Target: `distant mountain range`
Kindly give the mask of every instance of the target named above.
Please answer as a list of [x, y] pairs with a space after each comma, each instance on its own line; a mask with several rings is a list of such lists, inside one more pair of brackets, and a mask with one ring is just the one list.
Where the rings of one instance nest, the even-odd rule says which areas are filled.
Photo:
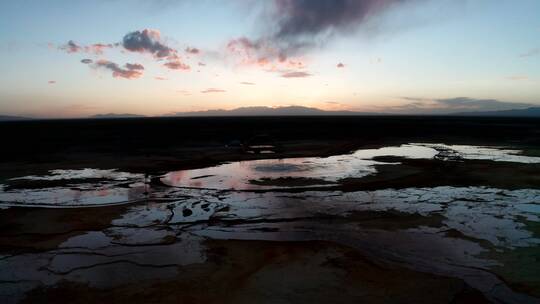
[[496, 111], [483, 111], [465, 112], [455, 113], [450, 115], [467, 116], [480, 116], [503, 117], [540, 117], [540, 107], [529, 107], [531, 108], [521, 109], [506, 110]]
[[333, 115], [338, 115], [342, 116], [351, 115], [383, 115], [381, 113], [346, 111], [328, 111], [315, 108], [299, 106], [291, 106], [274, 108], [261, 106], [262, 107], [242, 107], [230, 110], [221, 110], [223, 109], [189, 112], [178, 112], [171, 115], [174, 116], [180, 116], [184, 117], [188, 116], [192, 117], [217, 116], [310, 116]]
[[134, 114], [124, 113], [119, 114], [115, 113], [108, 113], [106, 114], [98, 114], [88, 117], [90, 118], [103, 119], [122, 118], [140, 118], [145, 117], [147, 116]]
[[0, 121], [14, 121], [27, 120], [31, 119], [31, 118], [15, 116], [1, 115], [0, 116]]
[[[329, 115], [342, 116], [369, 115], [373, 116], [378, 115], [407, 115], [402, 113], [377, 113], [373, 112], [341, 111], [328, 111], [314, 108], [299, 106], [276, 107], [275, 108], [267, 107], [242, 107], [230, 110], [213, 110], [189, 112], [176, 112], [170, 116], [193, 117], [239, 116], [318, 116]], [[540, 117], [540, 107], [532, 107], [525, 109], [504, 110], [496, 111], [481, 111], [459, 112], [443, 114], [433, 114], [425, 113], [420, 115], [431, 115], [444, 116], [448, 115], [455, 116], [482, 116], [505, 117]]]
[[[405, 115], [400, 113], [376, 113], [372, 112], [340, 111], [328, 111], [315, 108], [299, 106], [275, 107], [242, 107], [230, 110], [221, 110], [223, 109], [188, 112], [180, 112], [164, 115], [170, 117], [209, 117], [240, 116], [333, 116], [343, 116], [366, 115], [374, 116], [379, 115]], [[524, 109], [505, 110], [495, 111], [481, 111], [459, 112], [443, 114], [431, 114], [441, 116], [471, 116], [494, 117], [540, 117], [540, 107], [532, 107]], [[143, 115], [124, 113], [119, 114], [115, 113], [109, 113], [105, 114], [98, 114], [88, 117], [92, 119], [138, 118], [147, 117]], [[14, 116], [0, 115], [0, 121], [13, 121], [30, 120], [35, 118]], [[430, 114], [421, 114], [425, 116]]]

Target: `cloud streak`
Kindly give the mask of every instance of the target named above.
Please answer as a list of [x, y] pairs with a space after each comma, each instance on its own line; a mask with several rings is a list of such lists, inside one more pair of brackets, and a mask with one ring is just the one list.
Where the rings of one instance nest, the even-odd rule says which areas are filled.
[[99, 55], [103, 54], [105, 49], [109, 49], [115, 47], [115, 44], [107, 44], [97, 43], [85, 46], [84, 45], [80, 45], [73, 41], [74, 40], [69, 40], [66, 44], [59, 47], [58, 48], [68, 53], [89, 53]]
[[528, 76], [524, 75], [513, 75], [508, 77], [507, 78], [507, 79], [517, 81], [524, 80], [528, 80], [529, 78]]
[[416, 114], [445, 114], [459, 112], [484, 111], [498, 111], [525, 108], [533, 106], [532, 104], [524, 103], [502, 101], [494, 99], [479, 99], [463, 97], [436, 99], [409, 97], [402, 97], [401, 99], [412, 101], [409, 103], [404, 105], [386, 108], [385, 110], [392, 112], [396, 112]]
[[306, 72], [300, 71], [294, 71], [292, 72], [287, 72], [282, 74], [281, 77], [286, 78], [303, 78], [312, 76], [313, 75]]
[[203, 93], [221, 93], [226, 92], [225, 90], [214, 88], [210, 88], [206, 89], [200, 92]]
[[522, 107], [528, 107], [532, 105], [525, 103], [518, 103], [501, 101], [493, 99], [476, 99], [464, 97], [456, 97], [458, 98], [438, 99], [434, 100], [440, 104], [450, 109], [461, 109], [484, 110], [508, 110], [517, 108]]
[[162, 65], [170, 69], [175, 70], [190, 70], [190, 66], [181, 62], [182, 61], [176, 60], [175, 61], [171, 61], [164, 64]]
[[526, 52], [519, 55], [519, 57], [523, 58], [535, 56], [540, 55], [540, 48], [535, 48], [530, 50], [529, 50]]

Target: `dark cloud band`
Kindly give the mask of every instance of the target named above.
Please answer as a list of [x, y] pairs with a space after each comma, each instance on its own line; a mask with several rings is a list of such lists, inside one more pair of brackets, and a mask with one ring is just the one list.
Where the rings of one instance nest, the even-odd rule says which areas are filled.
[[[370, 18], [387, 10], [394, 5], [416, 0], [274, 0], [270, 21], [262, 27], [267, 30], [258, 37], [253, 39], [241, 38], [231, 41], [232, 44], [254, 51], [265, 57], [272, 57], [281, 61], [324, 43], [334, 35], [356, 31], [366, 23]], [[267, 50], [273, 50], [271, 55]]]

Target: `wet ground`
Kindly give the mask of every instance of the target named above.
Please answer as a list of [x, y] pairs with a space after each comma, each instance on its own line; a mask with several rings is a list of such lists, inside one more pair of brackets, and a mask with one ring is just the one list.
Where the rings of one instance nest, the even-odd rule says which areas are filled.
[[40, 174], [5, 178], [0, 188], [0, 303], [61, 302], [67, 299], [82, 303], [125, 301], [135, 302], [236, 303], [347, 303], [356, 302], [379, 303], [540, 303], [540, 157], [514, 147], [457, 145], [430, 143], [409, 143], [390, 146], [359, 149], [350, 153], [324, 157], [301, 157], [228, 162], [208, 167], [167, 172], [163, 174], [130, 173], [112, 169], [58, 169]]

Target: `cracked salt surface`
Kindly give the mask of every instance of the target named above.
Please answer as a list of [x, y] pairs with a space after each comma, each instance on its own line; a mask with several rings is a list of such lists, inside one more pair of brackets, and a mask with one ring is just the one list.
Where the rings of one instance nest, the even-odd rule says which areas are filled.
[[0, 191], [0, 206], [4, 207], [15, 206], [42, 207], [85, 207], [121, 204], [137, 201], [144, 198], [145, 189], [144, 185], [133, 184], [128, 187], [119, 187], [113, 184], [103, 186], [101, 185], [84, 184], [76, 186], [78, 188], [58, 187], [39, 189], [26, 189], [6, 191]]
[[136, 201], [145, 197], [143, 193], [147, 190], [144, 183], [144, 175], [125, 172], [119, 172], [114, 169], [109, 170], [91, 169], [87, 168], [78, 170], [51, 170], [50, 175], [17, 177], [9, 180], [14, 181], [18, 181], [22, 180], [31, 181], [66, 181], [66, 186], [60, 187], [52, 187], [36, 189], [22, 189], [6, 190], [6, 185], [0, 185], [0, 206], [5, 207], [13, 206], [70, 207], [96, 206], [120, 204]]
[[[228, 213], [215, 216], [213, 225], [193, 227], [189, 229], [192, 233], [209, 238], [225, 239], [292, 241], [324, 240], [340, 243], [356, 248], [368, 256], [386, 261], [398, 261], [416, 269], [438, 274], [458, 277], [497, 300], [508, 303], [521, 303], [533, 300], [511, 291], [490, 269], [496, 266], [505, 266], [502, 262], [484, 257], [488, 252], [540, 246], [540, 239], [522, 221], [540, 222], [539, 214], [532, 210], [523, 210], [522, 205], [535, 205], [540, 199], [540, 190], [524, 189], [514, 191], [482, 187], [438, 187], [428, 188], [387, 189], [374, 191], [340, 192], [313, 191], [283, 195], [270, 192], [260, 193], [230, 192], [221, 200], [229, 206]], [[412, 215], [422, 215], [425, 221], [407, 223], [407, 217], [400, 216], [385, 218], [385, 212], [399, 212]], [[356, 213], [373, 212], [365, 217], [355, 218]], [[455, 237], [446, 234], [451, 231], [458, 231]]]
[[[540, 162], [539, 158], [518, 155], [519, 151], [479, 147], [412, 144], [396, 147], [360, 150], [351, 154], [320, 158], [273, 159], [231, 163], [209, 168], [171, 172], [161, 180], [172, 187], [154, 188], [148, 199], [143, 200], [146, 189], [141, 175], [105, 170], [55, 170], [48, 176], [28, 176], [26, 180], [77, 180], [77, 186], [14, 190], [0, 185], [0, 206], [84, 207], [133, 202], [107, 228], [100, 231], [87, 231], [69, 238], [52, 251], [4, 256], [0, 259], [1, 297], [8, 293], [12, 302], [24, 292], [41, 285], [54, 285], [63, 280], [79, 282], [99, 287], [114, 286], [137, 280], [170, 278], [177, 274], [180, 266], [206, 262], [206, 238], [291, 241], [324, 240], [341, 243], [356, 248], [369, 256], [387, 261], [403, 263], [415, 269], [463, 278], [471, 285], [506, 302], [526, 302], [489, 271], [492, 266], [500, 266], [501, 262], [483, 257], [486, 252], [540, 246], [540, 240], [524, 221], [539, 222], [540, 190], [531, 189], [507, 190], [483, 187], [450, 187], [391, 189], [349, 192], [331, 191], [306, 191], [299, 193], [224, 191], [218, 189], [272, 189], [274, 186], [256, 185], [249, 181], [256, 179], [287, 177], [305, 177], [336, 183], [347, 177], [361, 177], [375, 172], [375, 156], [398, 156], [410, 158], [433, 159], [444, 153], [442, 160], [481, 159], [529, 163]], [[98, 183], [79, 181], [92, 178], [105, 179]], [[449, 231], [458, 231], [450, 237]]]
[[137, 281], [173, 278], [178, 274], [179, 266], [193, 264], [204, 263], [206, 259], [204, 248], [201, 237], [188, 234], [179, 235], [175, 243], [165, 245], [153, 244], [149, 246], [136, 242], [127, 247], [125, 243], [115, 244], [116, 231], [110, 236], [103, 232], [86, 232], [88, 233], [73, 237], [60, 245], [58, 249], [40, 253], [15, 255], [0, 260], [0, 298], [5, 303], [15, 303], [23, 297], [25, 292], [40, 286], [51, 286], [64, 281], [77, 282], [100, 288], [125, 285]]
[[[172, 188], [158, 193], [159, 200], [132, 205], [105, 230], [91, 231], [69, 238], [56, 249], [41, 253], [8, 256], [0, 260], [0, 282], [25, 281], [15, 287], [22, 292], [42, 284], [53, 285], [63, 280], [86, 283], [91, 286], [108, 287], [138, 280], [175, 277], [179, 270], [178, 266], [204, 262], [206, 258], [204, 241], [208, 238], [226, 239], [293, 241], [325, 240], [344, 244], [355, 248], [374, 258], [401, 263], [422, 271], [463, 278], [472, 286], [503, 299], [522, 299], [504, 285], [488, 269], [501, 263], [481, 256], [494, 248], [513, 248], [539, 246], [540, 240], [522, 223], [523, 219], [536, 222], [540, 221], [538, 213], [522, 206], [538, 205], [540, 190], [525, 189], [517, 190], [505, 190], [482, 187], [437, 187], [433, 188], [414, 188], [348, 192], [332, 191], [307, 191], [302, 193], [246, 192]], [[464, 237], [450, 237], [445, 233], [453, 228]], [[384, 212], [400, 215], [395, 218], [384, 218]], [[413, 215], [411, 223], [399, 213]], [[364, 217], [355, 217], [363, 212], [376, 212]]]
[[346, 217], [353, 212], [372, 211], [380, 212], [393, 211], [426, 216], [439, 215], [443, 216], [443, 224], [448, 228], [454, 228], [469, 237], [487, 241], [496, 246], [511, 248], [533, 246], [540, 244], [540, 240], [521, 223], [520, 218], [536, 222], [540, 221], [538, 210], [523, 209], [523, 205], [537, 206], [540, 199], [540, 190], [526, 189], [512, 191], [482, 187], [446, 187], [424, 188], [389, 189], [372, 191], [362, 191], [342, 193], [338, 191], [332, 192], [312, 191], [280, 197], [271, 192], [263, 193], [253, 193], [233, 192], [222, 198], [222, 203], [228, 206], [229, 210], [222, 220], [227, 221], [242, 220], [248, 222], [252, 220], [263, 219], [269, 222], [274, 221], [301, 218], [325, 219], [320, 215], [326, 215]]

